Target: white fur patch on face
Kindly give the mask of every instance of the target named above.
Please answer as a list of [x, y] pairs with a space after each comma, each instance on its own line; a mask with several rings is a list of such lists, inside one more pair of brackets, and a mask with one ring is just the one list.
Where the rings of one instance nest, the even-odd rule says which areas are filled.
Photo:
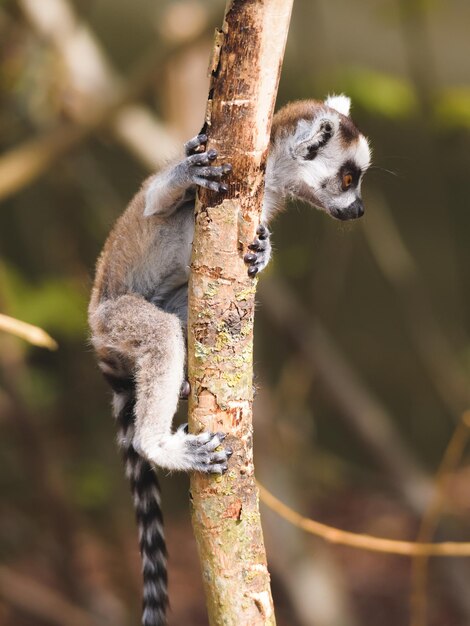
[[338, 95], [333, 95], [326, 97], [325, 104], [329, 107], [334, 109], [345, 116], [349, 116], [351, 104], [350, 98], [343, 94]]
[[316, 158], [311, 161], [307, 160], [299, 162], [301, 170], [301, 176], [304, 182], [312, 188], [319, 192], [321, 183], [335, 176], [341, 166], [347, 159], [351, 151], [351, 146], [346, 151], [339, 139], [337, 130], [339, 126], [339, 116], [330, 113], [321, 118], [327, 117], [335, 131], [333, 136], [321, 150]]
[[362, 135], [361, 135], [356, 145], [356, 149], [354, 155], [354, 159], [360, 169], [364, 171], [369, 167], [371, 160], [371, 150], [367, 139]]
[[355, 190], [349, 190], [351, 191], [344, 192], [332, 200], [331, 205], [338, 209], [345, 209], [350, 205], [357, 199], [357, 195]]

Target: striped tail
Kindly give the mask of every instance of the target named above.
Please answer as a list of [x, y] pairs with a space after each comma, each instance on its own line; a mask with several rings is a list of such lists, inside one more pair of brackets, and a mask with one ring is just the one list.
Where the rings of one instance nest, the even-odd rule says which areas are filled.
[[134, 421], [135, 389], [132, 381], [115, 378], [105, 374], [105, 377], [111, 385], [115, 394], [114, 399], [114, 411], [118, 429], [118, 441], [125, 464], [126, 474], [130, 482], [138, 526], [143, 574], [143, 607], [142, 626], [166, 626], [166, 610], [168, 605], [167, 582], [167, 555], [163, 529], [163, 518], [161, 508], [160, 488], [156, 474], [149, 462], [137, 453], [132, 444], [134, 433]]

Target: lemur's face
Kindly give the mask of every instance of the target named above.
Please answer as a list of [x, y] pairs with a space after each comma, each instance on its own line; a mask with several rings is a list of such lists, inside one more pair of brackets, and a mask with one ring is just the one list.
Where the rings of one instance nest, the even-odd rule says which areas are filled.
[[356, 219], [363, 215], [364, 210], [361, 194], [361, 184], [363, 176], [370, 164], [370, 150], [367, 140], [359, 131], [349, 117], [350, 100], [344, 96], [329, 97], [324, 103], [317, 103], [313, 108], [312, 119], [300, 118], [293, 128], [294, 132], [287, 139], [287, 154], [284, 154], [284, 165], [288, 169], [286, 191], [292, 195], [300, 198], [325, 211], [335, 218], [342, 220]]

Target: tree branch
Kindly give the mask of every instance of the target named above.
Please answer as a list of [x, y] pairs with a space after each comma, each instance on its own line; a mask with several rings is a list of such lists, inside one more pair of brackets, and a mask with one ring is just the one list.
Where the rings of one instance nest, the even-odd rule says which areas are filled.
[[267, 0], [263, 3], [245, 0], [228, 1], [222, 32], [217, 32], [211, 69], [212, 80], [206, 118], [210, 146], [218, 151], [220, 162], [229, 161], [234, 166], [229, 191], [224, 199], [209, 192], [201, 192], [196, 211], [196, 225], [189, 289], [188, 366], [191, 389], [189, 424], [192, 432], [221, 430], [229, 433], [228, 441], [234, 450], [228, 472], [221, 478], [192, 476], [193, 524], [202, 564], [210, 623], [230, 626], [271, 624], [275, 622], [259, 513], [252, 454], [252, 358], [255, 281], [248, 277], [242, 254], [253, 239], [259, 222], [264, 186], [264, 171], [272, 116], [293, 0]]

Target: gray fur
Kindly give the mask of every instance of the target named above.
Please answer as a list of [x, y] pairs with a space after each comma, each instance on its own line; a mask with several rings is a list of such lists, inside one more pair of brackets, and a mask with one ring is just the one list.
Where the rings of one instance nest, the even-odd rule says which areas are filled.
[[[189, 434], [186, 429], [172, 430], [172, 424], [184, 378], [188, 282], [194, 227], [195, 192], [197, 184], [222, 194], [228, 189], [222, 180], [232, 169], [228, 163], [213, 165], [217, 155], [214, 150], [205, 150], [206, 137], [200, 134], [185, 145], [185, 158], [149, 179], [113, 229], [100, 258], [89, 310], [92, 339], [102, 371], [114, 389], [114, 411], [118, 426], [118, 441], [124, 457], [127, 475], [131, 483], [138, 522], [144, 575], [143, 626], [163, 626], [166, 622], [166, 559], [158, 482], [151, 469], [154, 465], [165, 469], [220, 474], [225, 473], [232, 450], [222, 445], [225, 435], [221, 433]], [[370, 162], [368, 143], [349, 121], [349, 141], [341, 131], [341, 124], [346, 127], [345, 116], [349, 114], [349, 98], [334, 95], [324, 103], [310, 101], [289, 105], [280, 112], [268, 155], [262, 222], [253, 241], [244, 257], [249, 275], [254, 276], [269, 263], [271, 247], [267, 223], [290, 197], [300, 198], [340, 219], [359, 217], [361, 179]], [[353, 188], [343, 191], [338, 175], [349, 161], [362, 173]]]

